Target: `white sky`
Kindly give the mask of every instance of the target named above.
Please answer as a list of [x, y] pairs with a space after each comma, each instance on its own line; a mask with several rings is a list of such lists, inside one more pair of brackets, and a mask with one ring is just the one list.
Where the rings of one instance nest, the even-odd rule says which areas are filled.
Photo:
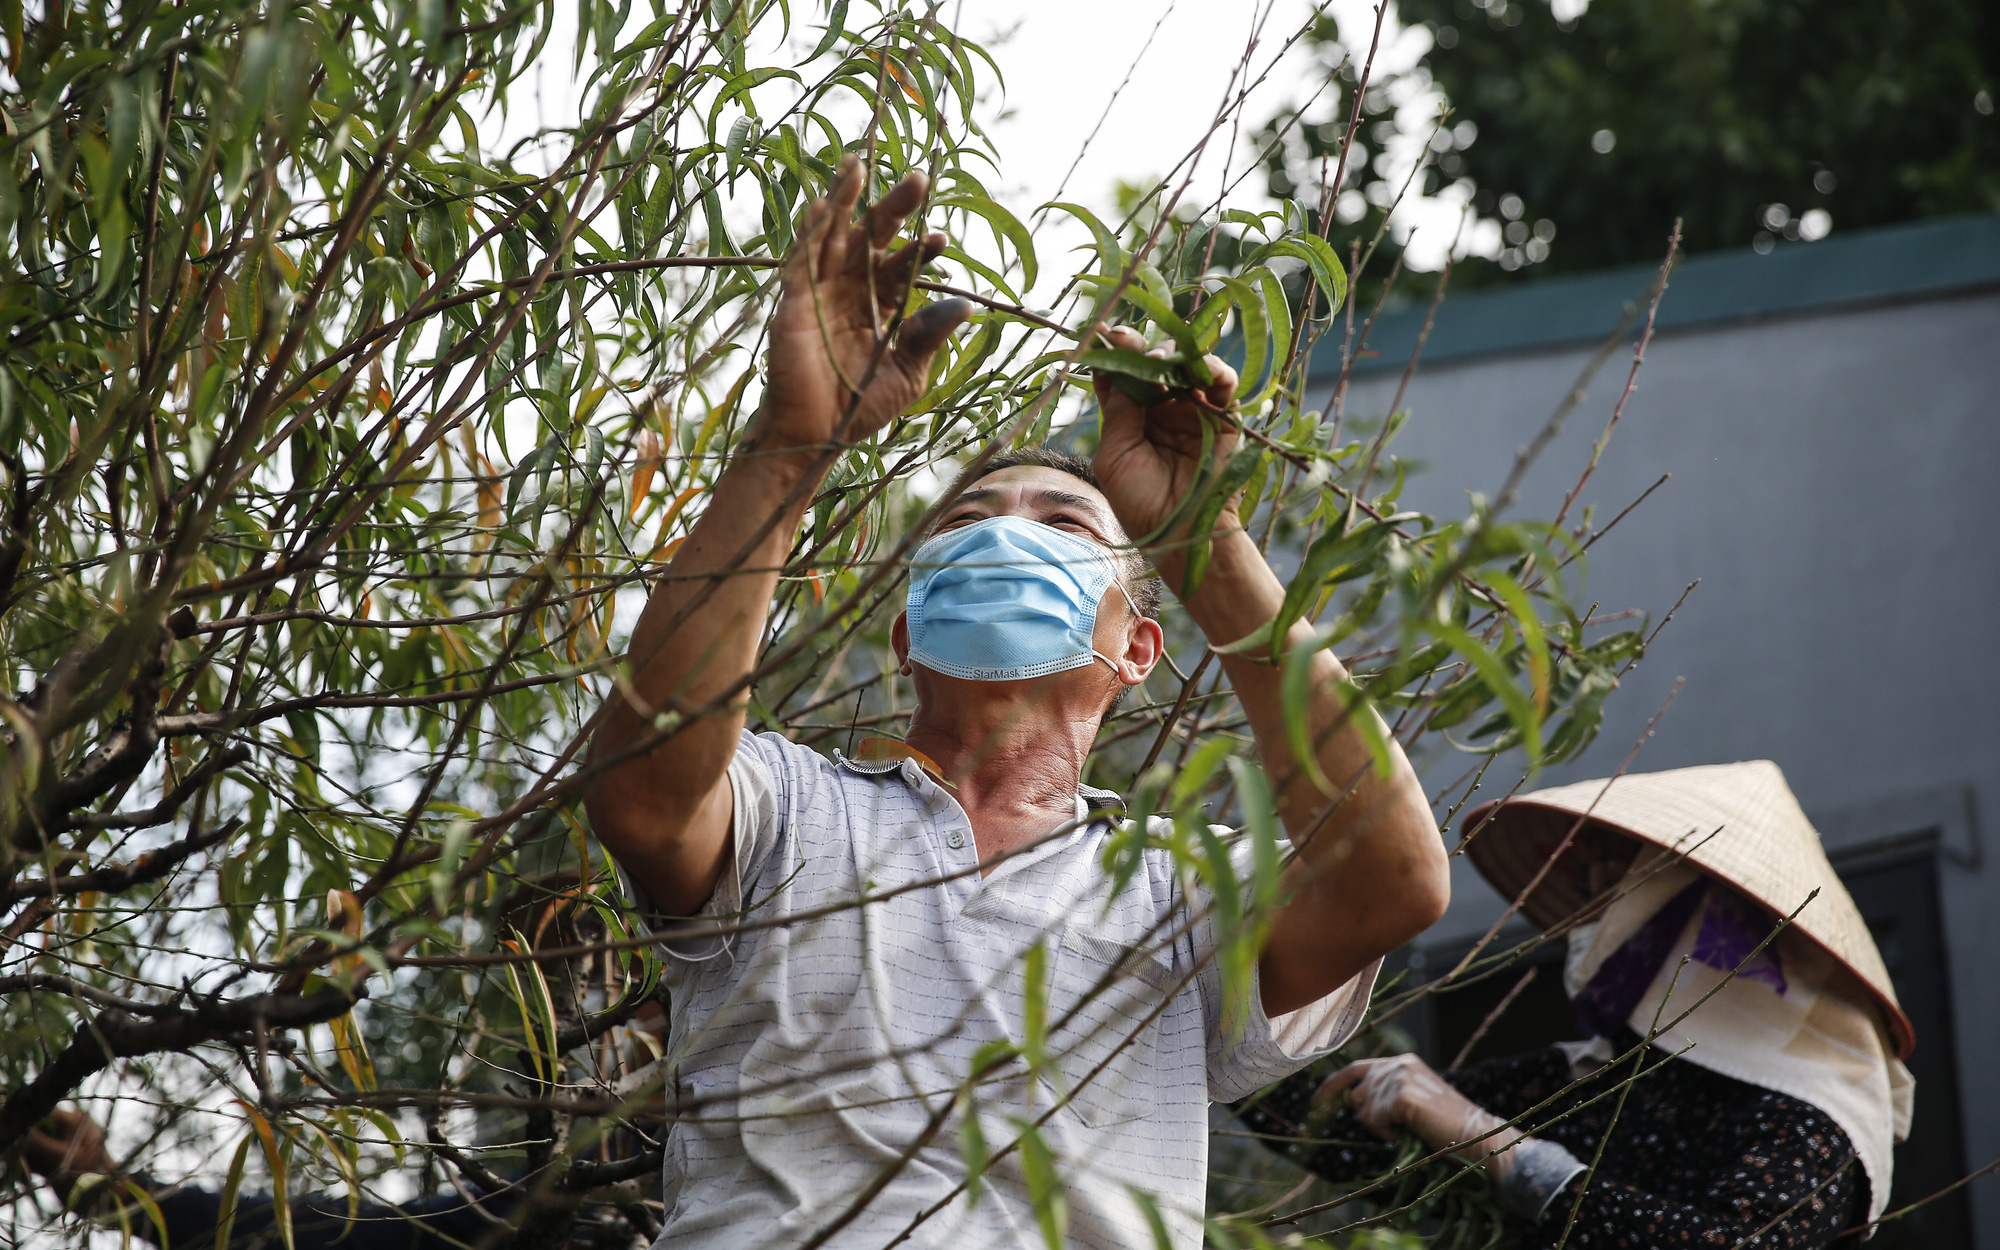
[[[991, 50], [1006, 77], [1006, 92], [989, 129], [1002, 153], [1002, 188], [1018, 213], [1054, 197], [1067, 178], [1065, 197], [1095, 209], [1111, 210], [1118, 182], [1145, 185], [1165, 175], [1198, 143], [1221, 107], [1254, 32], [1258, 39], [1245, 80], [1263, 77], [1242, 110], [1243, 132], [1220, 129], [1207, 147], [1186, 203], [1257, 210], [1273, 207], [1261, 171], [1239, 179], [1254, 157], [1248, 133], [1279, 112], [1308, 102], [1327, 82], [1327, 68], [1308, 44], [1284, 45], [1318, 7], [1332, 13], [1349, 42], [1359, 42], [1373, 26], [1372, 0], [1267, 0], [1221, 4], [1203, 0], [983, 0], [959, 27]], [[1448, 189], [1435, 199], [1408, 199], [1398, 211], [1397, 237], [1417, 226], [1420, 235], [1407, 262], [1419, 269], [1438, 268], [1458, 223], [1463, 198]], [[1429, 32], [1404, 28], [1390, 13], [1375, 64], [1378, 82], [1413, 67], [1430, 48]], [[1442, 100], [1433, 90], [1406, 90], [1395, 100], [1400, 127], [1418, 136], [1415, 146], [1395, 154], [1399, 172], [1409, 170]], [[1324, 120], [1330, 110], [1324, 99], [1306, 112], [1308, 121]], [[1085, 159], [1070, 172], [1080, 149]]]
[[[1363, 39], [1372, 27], [1374, 0], [1119, 0], [961, 0], [953, 25], [991, 51], [1005, 78], [1005, 94], [986, 102], [979, 116], [999, 151], [999, 176], [987, 180], [997, 199], [1025, 220], [1035, 207], [1060, 195], [1107, 216], [1114, 210], [1118, 183], [1147, 185], [1171, 171], [1203, 138], [1232, 86], [1262, 76], [1241, 112], [1242, 132], [1224, 126], [1211, 139], [1183, 204], [1262, 209], [1273, 207], [1262, 172], [1250, 171], [1249, 130], [1320, 91], [1328, 76], [1318, 54], [1302, 41], [1285, 51], [1285, 43], [1319, 7], [1335, 16], [1351, 40]], [[565, 50], [574, 46], [573, 11], [557, 5], [557, 26], [532, 77], [542, 98], [508, 118], [502, 129], [519, 136], [542, 124], [573, 124], [579, 104]], [[1397, 211], [1396, 234], [1402, 239], [1414, 225], [1420, 235], [1406, 262], [1416, 269], [1436, 269], [1458, 227], [1464, 196], [1447, 187], [1437, 198], [1412, 197]], [[1376, 63], [1376, 82], [1412, 67], [1430, 47], [1428, 32], [1403, 28], [1391, 12]], [[1419, 137], [1393, 154], [1397, 184], [1417, 153], [1441, 100], [1433, 88], [1397, 98], [1399, 125]], [[1066, 270], [1057, 255], [1088, 235], [1059, 213], [1034, 224], [1045, 271]], [[793, 44], [816, 42], [822, 14], [802, 5]], [[1497, 251], [1498, 237], [1475, 240], [1475, 251]], [[1329, 112], [1324, 100], [1307, 112], [1309, 120], [1323, 120]], [[1248, 75], [1238, 75], [1254, 32]], [[781, 54], [757, 59], [766, 64], [785, 63]]]
[[[1264, 5], [1211, 3], [1204, 0], [1125, 0], [1120, 4], [1073, 0], [985, 0], [962, 28], [990, 49], [1006, 77], [1006, 94], [990, 130], [1002, 152], [1003, 185], [1023, 207], [1054, 198], [1068, 176], [1067, 199], [1109, 209], [1117, 182], [1148, 183], [1166, 174], [1202, 138], [1223, 103]], [[1244, 115], [1258, 121], [1316, 89], [1311, 55], [1296, 46], [1251, 98]], [[1253, 75], [1269, 67], [1284, 41], [1312, 11], [1306, 0], [1274, 0], [1253, 57]], [[1241, 174], [1249, 158], [1240, 136], [1232, 149], [1227, 127], [1208, 145], [1194, 193], [1213, 201], [1227, 164]], [[1240, 208], [1270, 207], [1261, 176], [1251, 176], [1227, 202]], [[1080, 151], [1087, 157], [1069, 173]], [[1086, 150], [1084, 142], [1103, 123]]]

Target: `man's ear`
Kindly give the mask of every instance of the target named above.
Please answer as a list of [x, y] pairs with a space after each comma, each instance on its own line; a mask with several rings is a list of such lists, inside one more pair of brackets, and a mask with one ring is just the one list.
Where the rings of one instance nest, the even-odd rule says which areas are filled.
[[1163, 629], [1156, 620], [1136, 615], [1128, 628], [1126, 646], [1119, 660], [1119, 679], [1125, 686], [1135, 686], [1143, 682], [1164, 656], [1165, 643]]
[[910, 638], [906, 612], [899, 612], [892, 625], [891, 641], [899, 663], [898, 672], [905, 676], [911, 675], [911, 666], [909, 662]]

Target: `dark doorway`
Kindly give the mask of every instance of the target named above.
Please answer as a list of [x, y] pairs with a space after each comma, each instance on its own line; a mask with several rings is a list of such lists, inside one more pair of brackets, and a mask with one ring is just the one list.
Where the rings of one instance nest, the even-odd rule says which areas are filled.
[[[1562, 942], [1544, 942], [1539, 947], [1459, 988], [1427, 997], [1412, 1023], [1421, 1056], [1438, 1068], [1450, 1067], [1463, 1052], [1465, 1064], [1514, 1055], [1585, 1036], [1561, 985], [1565, 948]], [[1412, 972], [1425, 979], [1438, 977], [1459, 963], [1469, 945], [1427, 952]], [[1488, 950], [1507, 951], [1532, 938], [1530, 931], [1506, 931]]]
[[[1890, 1211], [1936, 1192], [1965, 1174], [1947, 955], [1939, 917], [1936, 838], [1927, 834], [1873, 850], [1835, 857], [1834, 864], [1876, 940], [1904, 1010], [1912, 1022], [1918, 1045], [1907, 1063], [1917, 1083], [1911, 1137], [1896, 1149]], [[1882, 1228], [1867, 1250], [1970, 1250], [1972, 1243], [1968, 1194], [1963, 1188]]]

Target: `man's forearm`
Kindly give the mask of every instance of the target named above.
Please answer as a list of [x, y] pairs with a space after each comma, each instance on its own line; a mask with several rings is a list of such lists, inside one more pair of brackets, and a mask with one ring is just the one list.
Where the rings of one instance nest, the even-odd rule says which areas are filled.
[[[1268, 661], [1269, 650], [1261, 649], [1219, 657], [1250, 722], [1285, 824], [1296, 839], [1310, 835], [1314, 819], [1328, 802], [1301, 765], [1283, 721], [1282, 670]], [[1255, 544], [1239, 526], [1230, 525], [1211, 538], [1211, 560], [1197, 594], [1182, 604], [1213, 645], [1227, 645], [1258, 631], [1277, 618], [1286, 590]], [[1395, 776], [1385, 782], [1375, 771], [1367, 738], [1350, 722], [1334, 687], [1348, 675], [1329, 650], [1313, 655], [1312, 693], [1306, 713], [1316, 764], [1323, 777], [1341, 789], [1357, 787], [1351, 804], [1366, 808], [1384, 787], [1394, 790]], [[1161, 572], [1176, 589], [1180, 580], [1179, 562], [1162, 559]], [[1303, 620], [1293, 625], [1286, 647], [1309, 635], [1311, 623]], [[1408, 770], [1398, 750], [1399, 771]]]
[[[747, 693], [739, 688], [753, 667], [784, 560], [821, 474], [818, 449], [753, 437], [720, 477], [707, 506], [650, 595], [632, 638], [625, 682], [610, 698], [592, 748], [598, 758], [622, 752], [655, 731], [664, 712], [684, 721], [660, 746], [610, 767], [592, 785], [591, 806], [597, 836], [629, 866], [661, 857], [664, 875], [673, 875], [674, 848], [665, 846], [703, 815], [698, 806], [714, 797], [745, 721]], [[706, 876], [713, 847], [703, 849], [686, 871]]]
[[[1376, 715], [1368, 707], [1348, 711], [1336, 688], [1348, 675], [1329, 650], [1315, 653], [1305, 720], [1314, 763], [1334, 794], [1325, 793], [1302, 765], [1284, 721], [1281, 668], [1268, 662], [1268, 649], [1221, 656], [1225, 673], [1247, 715], [1285, 827], [1301, 854], [1286, 878], [1291, 900], [1276, 914], [1262, 967], [1264, 1006], [1274, 1014], [1310, 1003], [1434, 921], [1449, 896], [1445, 861], [1426, 797], [1407, 759], [1391, 739], [1389, 775], [1378, 772], [1370, 744], [1351, 717]], [[1225, 645], [1253, 634], [1277, 618], [1285, 588], [1246, 533], [1233, 523], [1219, 528], [1211, 541], [1211, 560], [1198, 592], [1182, 604], [1213, 645]], [[1157, 561], [1170, 587], [1178, 589], [1181, 580], [1178, 556]], [[1286, 646], [1310, 635], [1310, 622], [1295, 623]]]
[[[762, 439], [727, 466], [699, 519], [654, 588], [635, 628], [628, 656], [632, 691], [647, 708], [707, 706], [737, 684], [752, 666], [783, 564], [822, 472], [816, 448], [788, 447]], [[620, 699], [616, 707], [633, 715], [630, 702]]]

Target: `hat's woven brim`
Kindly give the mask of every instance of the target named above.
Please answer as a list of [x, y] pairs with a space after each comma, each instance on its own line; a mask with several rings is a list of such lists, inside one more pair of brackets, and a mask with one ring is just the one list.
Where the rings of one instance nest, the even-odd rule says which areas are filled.
[[[1685, 856], [1687, 862], [1724, 881], [1780, 917], [1799, 911], [1794, 926], [1844, 965], [1879, 1002], [1897, 1057], [1907, 1057], [1915, 1041], [1869, 929], [1826, 857], [1817, 835], [1774, 762], [1755, 761], [1622, 776], [1553, 788], [1471, 810], [1462, 823], [1468, 858], [1500, 894], [1512, 902], [1534, 883], [1520, 910], [1543, 929], [1579, 911], [1592, 899], [1587, 870], [1626, 836]], [[1588, 817], [1560, 857], [1549, 863], [1581, 817]], [[1819, 895], [1799, 910], [1816, 888]]]

